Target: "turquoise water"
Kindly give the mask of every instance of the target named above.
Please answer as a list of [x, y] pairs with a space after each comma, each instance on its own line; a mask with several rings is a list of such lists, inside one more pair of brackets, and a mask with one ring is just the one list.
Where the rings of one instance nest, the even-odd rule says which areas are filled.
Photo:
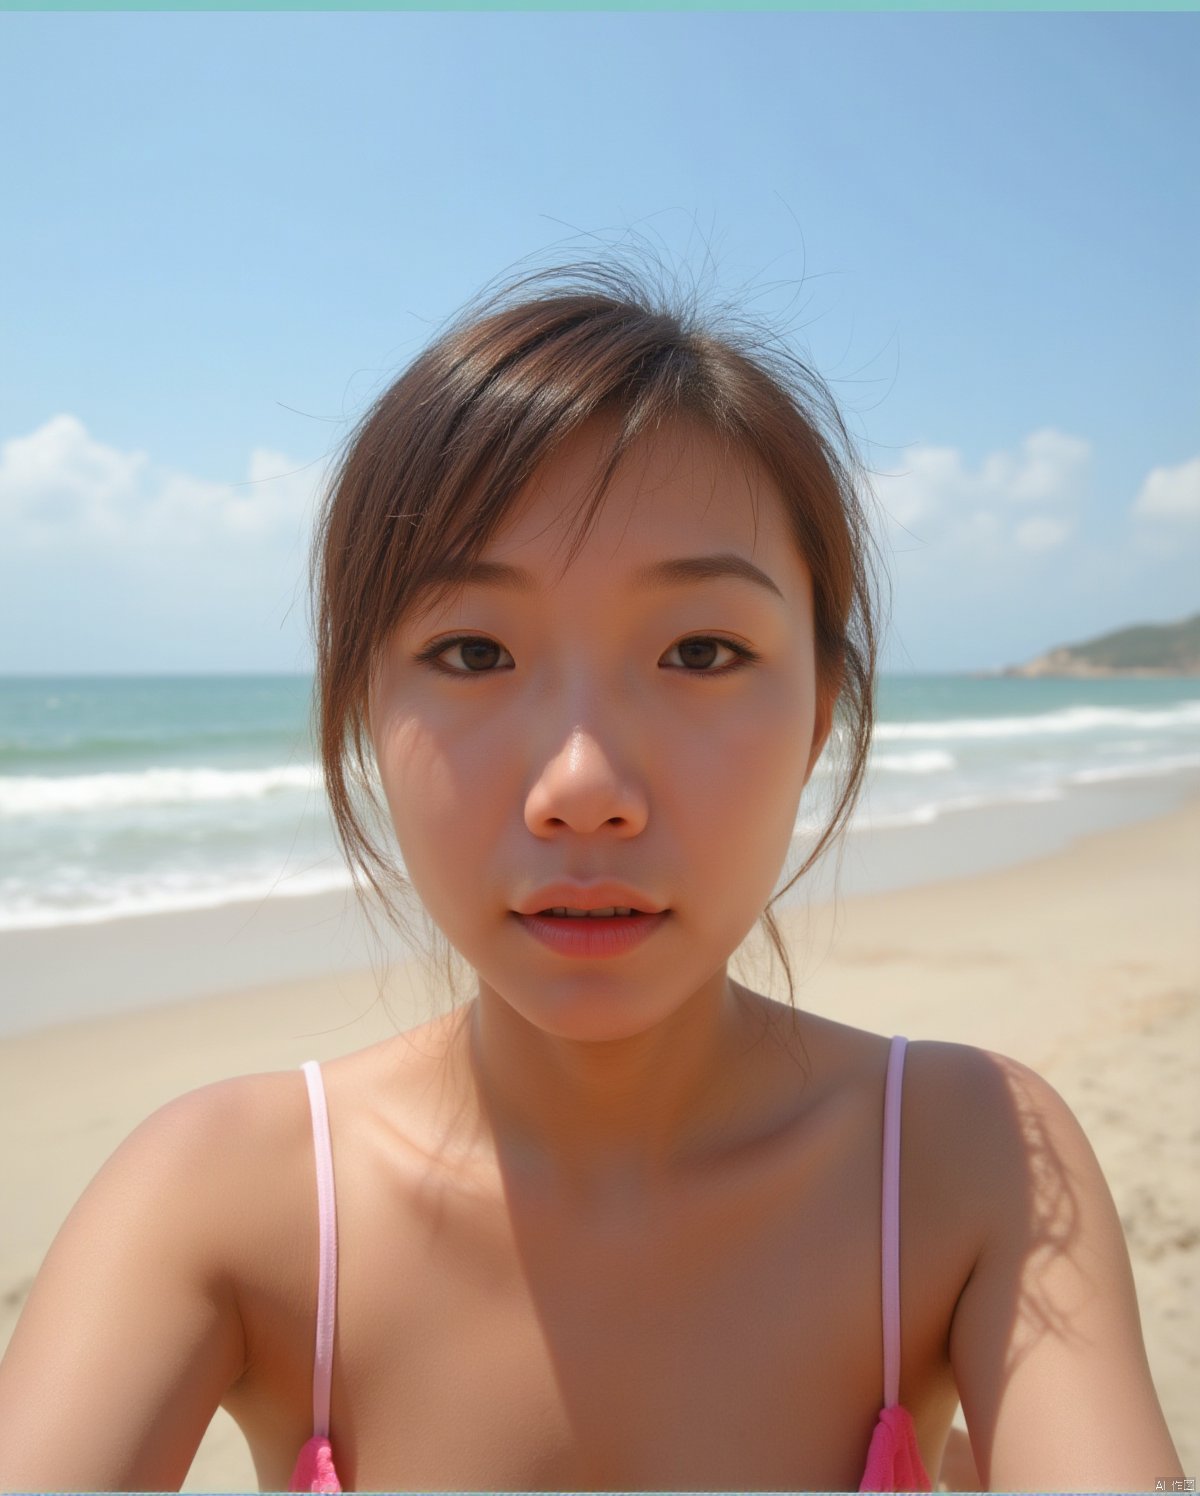
[[[349, 881], [335, 850], [309, 727], [311, 681], [305, 677], [226, 677], [0, 678], [0, 930], [105, 920], [139, 912], [204, 907], [268, 894], [302, 894], [345, 886]], [[917, 675], [884, 677], [879, 684], [870, 779], [851, 830], [930, 823], [963, 808], [1059, 800], [1086, 783], [1173, 774], [1200, 767], [1200, 680], [1162, 679], [1092, 681]], [[801, 833], [819, 823], [832, 781], [836, 745], [818, 767], [796, 830]]]

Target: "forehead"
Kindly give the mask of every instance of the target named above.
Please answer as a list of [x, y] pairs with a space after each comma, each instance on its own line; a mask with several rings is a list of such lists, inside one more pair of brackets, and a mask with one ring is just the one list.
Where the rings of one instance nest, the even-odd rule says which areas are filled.
[[791, 537], [783, 499], [762, 464], [750, 453], [724, 442], [699, 424], [678, 422], [639, 437], [627, 450], [598, 493], [613, 452], [617, 433], [615, 421], [593, 421], [576, 431], [545, 461], [517, 497], [492, 550], [532, 549], [541, 537], [560, 542], [574, 535], [594, 499], [598, 506], [588, 525], [587, 543], [607, 553], [622, 548], [642, 561], [702, 549], [730, 549], [755, 560], [754, 552], [776, 555]]
[[581, 587], [623, 597], [738, 577], [742, 596], [807, 612], [812, 602], [811, 575], [792, 532], [783, 498], [759, 460], [698, 426], [674, 425], [633, 442], [599, 492], [618, 434], [616, 422], [596, 420], [583, 426], [559, 447], [515, 497], [507, 514], [475, 560], [446, 558], [428, 570], [409, 607], [413, 619], [459, 601], [471, 587], [520, 598], [561, 590], [582, 600]]

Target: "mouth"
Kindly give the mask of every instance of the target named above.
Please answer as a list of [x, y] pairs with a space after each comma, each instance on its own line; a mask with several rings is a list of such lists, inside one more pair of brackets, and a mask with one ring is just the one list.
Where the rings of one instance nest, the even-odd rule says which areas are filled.
[[527, 914], [514, 911], [517, 921], [530, 936], [559, 956], [592, 959], [620, 956], [634, 950], [653, 937], [653, 933], [665, 925], [669, 917], [668, 909], [653, 913], [630, 909], [626, 911], [564, 911], [558, 908]]
[[565, 921], [574, 920], [587, 920], [603, 922], [611, 922], [615, 920], [647, 918], [653, 917], [649, 912], [627, 907], [610, 907], [606, 909], [583, 911], [560, 906], [536, 911], [536, 917]]

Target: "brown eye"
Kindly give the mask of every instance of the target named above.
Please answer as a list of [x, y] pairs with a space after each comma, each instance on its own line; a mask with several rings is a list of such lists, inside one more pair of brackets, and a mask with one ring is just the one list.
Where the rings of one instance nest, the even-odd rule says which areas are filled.
[[[445, 640], [438, 641], [419, 653], [416, 658], [442, 673], [459, 676], [474, 675], [484, 675], [498, 672], [491, 668], [494, 663], [496, 653], [507, 653], [501, 646], [483, 636], [456, 636]], [[441, 657], [457, 646], [463, 651], [461, 657], [467, 668], [462, 670], [441, 664]]]
[[711, 638], [698, 638], [684, 641], [677, 647], [681, 656], [688, 666], [702, 667], [714, 663], [722, 646], [719, 640]]
[[489, 666], [495, 663], [495, 656], [503, 652], [500, 646], [486, 639], [459, 641], [462, 653], [461, 658], [472, 673], [487, 673]]
[[[682, 673], [699, 676], [726, 676], [748, 665], [756, 662], [760, 657], [746, 646], [720, 636], [693, 636], [672, 647], [685, 662]], [[733, 661], [714, 669], [700, 668], [713, 662], [713, 650], [719, 651], [723, 649], [735, 655]]]
[[[433, 643], [416, 656], [417, 660], [444, 674], [461, 678], [507, 673], [510, 667], [500, 670], [494, 668], [497, 654], [509, 654], [502, 646], [483, 636], [459, 635]], [[674, 645], [667, 653], [678, 650], [684, 665], [670, 667], [677, 673], [700, 677], [726, 676], [758, 660], [759, 656], [742, 644], [720, 636], [692, 636]], [[465, 669], [456, 668], [442, 663], [440, 658], [459, 647]], [[734, 656], [733, 661], [717, 668], [708, 668], [723, 648]]]

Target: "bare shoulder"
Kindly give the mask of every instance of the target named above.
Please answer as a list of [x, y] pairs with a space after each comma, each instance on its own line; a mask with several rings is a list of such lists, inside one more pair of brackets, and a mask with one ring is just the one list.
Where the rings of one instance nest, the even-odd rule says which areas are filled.
[[915, 1126], [940, 1137], [940, 1151], [951, 1179], [964, 1198], [982, 1206], [981, 1226], [1005, 1217], [1021, 1200], [1029, 1201], [1035, 1185], [1043, 1191], [1054, 1174], [1088, 1159], [1094, 1165], [1094, 1155], [1072, 1110], [1052, 1084], [1025, 1063], [1004, 1054], [964, 1044], [922, 1041], [910, 1045], [905, 1102], [907, 1122], [911, 1107]]
[[[228, 1229], [219, 1244], [246, 1322], [250, 1324], [248, 1309], [264, 1283], [276, 1284], [286, 1296], [304, 1303], [316, 1237], [316, 1206], [312, 1116], [305, 1077], [299, 1069], [242, 1075], [193, 1092], [176, 1103], [196, 1112], [196, 1125], [206, 1130]], [[248, 1360], [253, 1359], [253, 1346], [248, 1346]]]
[[[914, 1103], [944, 1106], [942, 1147], [955, 1185], [972, 1208], [979, 1227], [979, 1261], [1017, 1258], [1040, 1250], [1072, 1252], [1083, 1224], [1107, 1237], [1124, 1257], [1119, 1221], [1104, 1174], [1085, 1131], [1070, 1106], [1051, 1082], [1025, 1063], [1005, 1054], [965, 1045], [914, 1045], [916, 1067], [935, 1078], [932, 1085], [918, 1087]], [[932, 1129], [938, 1122], [931, 1114], [923, 1120]]]
[[[1028, 1067], [1004, 1055], [959, 1042], [921, 1039], [907, 1041], [903, 1068], [902, 1119], [905, 1159], [905, 1186], [939, 1180], [959, 1194], [971, 1195], [990, 1147], [1012, 1126], [1016, 1096], [1056, 1098], [1056, 1093]], [[888, 1037], [809, 1015], [805, 1035], [808, 1049], [833, 1088], [858, 1087], [881, 1098], [892, 1043]]]
[[[247, 1342], [246, 1397], [250, 1402], [264, 1393], [306, 1405], [296, 1374], [311, 1362], [311, 1340], [319, 1266], [318, 1210], [312, 1113], [304, 1073], [296, 1069], [243, 1076], [222, 1084], [208, 1103], [223, 1114], [215, 1141], [225, 1154], [224, 1181], [231, 1227], [222, 1246], [235, 1288]], [[371, 1233], [386, 1185], [399, 1189], [404, 1172], [390, 1167], [420, 1133], [419, 1066], [407, 1057], [424, 1052], [405, 1035], [321, 1063], [334, 1163], [339, 1237], [363, 1217]]]
[[296, 1070], [242, 1075], [206, 1084], [169, 1101], [149, 1116], [121, 1146], [144, 1155], [161, 1155], [164, 1164], [189, 1179], [189, 1192], [200, 1210], [210, 1210], [215, 1202], [224, 1202], [221, 1218], [261, 1192], [286, 1169], [289, 1158], [307, 1147], [311, 1158], [311, 1125], [303, 1075]]
[[[291, 1281], [286, 1269], [292, 1261], [303, 1272], [315, 1205], [311, 1116], [303, 1073], [292, 1070], [241, 1075], [209, 1083], [175, 1098], [150, 1115], [121, 1146], [136, 1155], [136, 1170], [143, 1181], [159, 1177], [176, 1182], [180, 1213], [189, 1221], [205, 1273], [221, 1284], [245, 1338], [246, 1304], [263, 1275], [279, 1274], [282, 1282]], [[244, 1362], [248, 1366], [252, 1347], [244, 1345]]]
[[907, 1045], [905, 1061], [904, 1102], [906, 1123], [911, 1118], [914, 1126], [939, 1126], [946, 1134], [942, 1142], [948, 1157], [970, 1150], [1010, 1114], [1014, 1089], [1026, 1084], [1050, 1088], [1030, 1068], [1010, 1057], [968, 1044], [937, 1040], [912, 1040]]
[[0, 1367], [0, 1425], [23, 1429], [19, 1447], [7, 1443], [0, 1452], [0, 1486], [30, 1489], [172, 1489], [182, 1480], [215, 1407], [246, 1368], [246, 1346], [237, 1295], [239, 1218], [249, 1193], [244, 1143], [259, 1106], [259, 1086], [249, 1079], [202, 1086], [159, 1107], [124, 1139], [85, 1189], [50, 1246]]
[[[1033, 1115], [1040, 1112], [1069, 1128], [1074, 1118], [1052, 1087], [1028, 1067], [1004, 1055], [964, 1043], [915, 1038], [907, 1043], [904, 1056], [901, 1112], [902, 1190], [905, 1236], [925, 1254], [938, 1256], [947, 1285], [955, 1280], [960, 1291], [992, 1230], [997, 1212], [1020, 1193], [1025, 1166], [1024, 1140]], [[806, 1014], [803, 1043], [818, 1094], [843, 1094], [864, 1123], [861, 1150], [864, 1170], [875, 1176], [879, 1167], [879, 1133], [891, 1043], [887, 1036]]]
[[210, 1245], [222, 1239], [221, 1226], [229, 1209], [255, 1180], [265, 1158], [294, 1143], [301, 1108], [305, 1109], [303, 1077], [285, 1073], [240, 1076], [208, 1083], [167, 1101], [144, 1119], [125, 1138], [94, 1179], [79, 1203], [83, 1206], [91, 1193], [145, 1194], [149, 1201], [169, 1194], [174, 1214], [206, 1221], [206, 1229], [197, 1241]]
[[280, 1135], [294, 1125], [296, 1115], [306, 1111], [304, 1078], [299, 1072], [287, 1071], [240, 1075], [211, 1082], [175, 1097], [150, 1114], [131, 1136], [143, 1135], [163, 1148], [195, 1146], [203, 1151], [215, 1172], [224, 1166], [237, 1167], [244, 1159], [246, 1141], [267, 1131]]
[[[1147, 1364], [1129, 1256], [1116, 1206], [1093, 1148], [1072, 1109], [1051, 1083], [1026, 1064], [1007, 1055], [963, 1045], [915, 1045], [913, 1055], [916, 1084], [904, 1107], [914, 1106], [925, 1136], [941, 1149], [947, 1184], [957, 1194], [972, 1237], [971, 1265], [954, 1311], [948, 1347], [976, 1461], [986, 1489], [1148, 1489], [1157, 1474], [1171, 1473], [1178, 1465]], [[940, 1129], [931, 1110], [945, 1108]]]
[[938, 1188], [955, 1202], [956, 1215], [972, 1224], [976, 1257], [994, 1234], [998, 1223], [1011, 1220], [1011, 1211], [1030, 1204], [1031, 1179], [1046, 1180], [1046, 1170], [1092, 1152], [1073, 1112], [1052, 1085], [1026, 1064], [1004, 1054], [957, 1042], [922, 1040], [909, 1043], [905, 1061], [904, 1132], [908, 1183], [917, 1183], [925, 1172], [936, 1173]]

